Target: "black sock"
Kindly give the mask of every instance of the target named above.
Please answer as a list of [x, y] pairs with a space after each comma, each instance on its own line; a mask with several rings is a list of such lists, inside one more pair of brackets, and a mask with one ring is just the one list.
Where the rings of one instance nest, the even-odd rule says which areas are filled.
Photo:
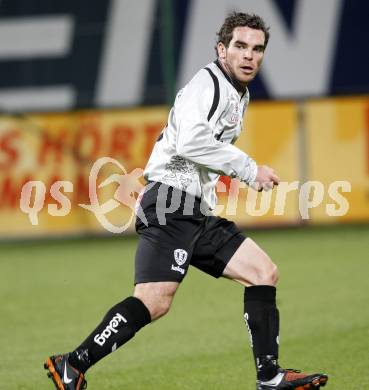
[[279, 313], [276, 304], [276, 288], [272, 286], [253, 286], [245, 288], [244, 301], [244, 318], [249, 331], [251, 344], [253, 351], [257, 373], [257, 379], [265, 381], [272, 379], [278, 372], [278, 365], [279, 321]]
[[92, 333], [88, 336], [84, 342], [71, 353], [68, 360], [71, 365], [83, 373], [91, 366], [124, 344], [132, 338], [139, 329], [151, 322], [151, 316], [146, 306], [138, 299], [134, 297], [128, 297], [123, 301], [114, 306], [108, 311], [103, 320]]

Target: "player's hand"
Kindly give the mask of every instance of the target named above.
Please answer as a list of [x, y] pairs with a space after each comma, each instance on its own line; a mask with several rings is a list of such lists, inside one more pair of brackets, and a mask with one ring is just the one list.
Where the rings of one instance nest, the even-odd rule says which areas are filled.
[[279, 184], [280, 180], [279, 178], [273, 169], [267, 166], [263, 165], [262, 166], [258, 166], [257, 170], [257, 174], [256, 178], [254, 182], [250, 184], [251, 187], [259, 192], [265, 190], [267, 191], [273, 189], [274, 187], [275, 186]]

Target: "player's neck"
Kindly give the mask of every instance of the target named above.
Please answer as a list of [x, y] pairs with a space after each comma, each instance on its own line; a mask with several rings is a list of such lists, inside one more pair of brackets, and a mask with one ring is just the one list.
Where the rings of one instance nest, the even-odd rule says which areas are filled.
[[247, 83], [246, 85], [242, 84], [235, 78], [225, 62], [218, 58], [215, 62], [216, 64], [220, 69], [228, 80], [234, 87], [236, 90], [242, 94], [244, 94], [247, 88]]

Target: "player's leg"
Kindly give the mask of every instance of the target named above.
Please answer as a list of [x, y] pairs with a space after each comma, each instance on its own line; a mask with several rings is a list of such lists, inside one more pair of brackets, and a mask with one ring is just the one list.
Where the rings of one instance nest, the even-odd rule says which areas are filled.
[[100, 323], [80, 345], [71, 352], [66, 354], [52, 356], [48, 358], [45, 364], [45, 368], [49, 371], [49, 376], [54, 382], [57, 389], [64, 390], [79, 390], [84, 388], [85, 383], [84, 374], [89, 368], [103, 358], [117, 349], [128, 341], [143, 327], [151, 322], [151, 318], [150, 311], [141, 300], [133, 296], [131, 296], [118, 303], [109, 309]]
[[58, 389], [63, 390], [82, 390], [85, 381], [84, 374], [91, 366], [127, 342], [144, 326], [167, 313], [179, 284], [186, 275], [195, 242], [200, 234], [202, 227], [201, 221], [175, 213], [168, 214], [166, 224], [162, 225], [158, 222], [156, 202], [156, 197], [159, 186], [155, 186], [143, 195], [141, 204], [148, 222], [147, 226], [139, 219], [136, 224], [136, 228], [140, 236], [136, 253], [135, 264], [135, 288], [133, 296], [127, 298], [110, 309], [95, 330], [72, 353], [50, 357], [45, 364]]
[[161, 317], [168, 312], [180, 282], [160, 282], [142, 283], [136, 284], [133, 296], [127, 298], [109, 309], [101, 322], [87, 338], [73, 351], [67, 354], [53, 356], [48, 359], [45, 366], [49, 371], [49, 375], [54, 382], [57, 388], [62, 390], [66, 389], [77, 390], [83, 389], [85, 381], [84, 376], [85, 372], [93, 365], [106, 356], [125, 344], [143, 327], [152, 321]]
[[268, 380], [276, 376], [278, 372], [278, 356], [279, 314], [276, 304], [276, 285], [278, 278], [278, 273], [277, 268], [266, 253], [250, 238], [246, 238], [235, 252], [224, 269], [223, 276], [236, 281], [245, 286], [244, 297], [244, 318], [250, 334], [251, 345], [253, 350], [257, 372], [257, 378], [260, 380]]
[[178, 286], [178, 282], [156, 282], [152, 283], [136, 284], [133, 296], [127, 298], [121, 302], [113, 306], [106, 314], [102, 321], [83, 343], [72, 352], [69, 360], [73, 367], [84, 373], [87, 369], [112, 352], [126, 343], [143, 327], [152, 321], [157, 319], [167, 313], [169, 309], [175, 293]]
[[134, 292], [134, 297], [138, 298], [148, 309], [150, 313], [151, 317], [151, 321], [156, 320], [163, 316], [168, 312], [170, 308], [176, 291], [179, 285], [179, 282], [151, 282], [149, 283], [144, 283], [136, 284]]
[[279, 314], [276, 304], [276, 286], [278, 279], [278, 271], [276, 266], [265, 252], [251, 239], [247, 238], [240, 245], [227, 264], [223, 272], [223, 276], [236, 281], [245, 286], [244, 297], [244, 317], [249, 333], [257, 371], [257, 390], [283, 389], [287, 388], [296, 389], [310, 389], [324, 386], [327, 381], [327, 376], [319, 373], [310, 375], [291, 370], [284, 370], [279, 367], [278, 362], [279, 330]]
[[57, 388], [61, 390], [80, 390], [85, 382], [84, 373], [93, 365], [128, 342], [144, 326], [166, 314], [170, 307], [176, 291], [188, 268], [188, 264], [183, 264], [180, 268], [180, 272], [172, 270], [173, 245], [177, 243], [170, 243], [167, 235], [168, 229], [164, 228], [150, 227], [141, 232], [136, 252], [135, 267], [135, 285], [134, 294], [110, 308], [100, 323], [81, 344], [70, 353], [50, 357], [46, 363], [46, 367]]
[[54, 382], [57, 389], [64, 390], [79, 390], [84, 388], [86, 382], [84, 378], [84, 374], [89, 368], [100, 360], [120, 347], [128, 341], [143, 327], [151, 322], [150, 310], [138, 297], [131, 296], [118, 303], [109, 309], [100, 323], [80, 345], [71, 352], [66, 354], [52, 356], [48, 358], [45, 364], [45, 368], [49, 371], [48, 375]]
[[[279, 318], [275, 298], [276, 290], [275, 286], [278, 279], [278, 270], [266, 253], [259, 248], [251, 239], [243, 236], [234, 223], [222, 218], [210, 217], [207, 222], [206, 231], [197, 243], [191, 264], [211, 275], [217, 277], [222, 276], [237, 281], [245, 286], [244, 303], [247, 308], [244, 318], [248, 317], [249, 328], [253, 338], [252, 342], [255, 359], [259, 359], [258, 365], [258, 378], [264, 377], [272, 378], [277, 373], [278, 343]], [[268, 360], [264, 363], [264, 357]]]
[[278, 271], [277, 267], [266, 253], [250, 238], [245, 238], [227, 263], [222, 276], [237, 281], [246, 287], [262, 285], [272, 286], [276, 286], [278, 279]]
[[327, 376], [321, 374], [309, 375], [297, 373], [293, 371], [281, 370], [277, 362], [278, 354], [279, 314], [276, 305], [276, 286], [278, 279], [278, 271], [276, 266], [265, 252], [252, 240], [244, 237], [234, 223], [218, 217], [208, 217], [205, 231], [196, 244], [191, 262], [191, 264], [214, 277], [225, 277], [237, 281], [245, 287], [244, 294], [244, 315], [250, 335], [257, 371], [257, 390], [296, 388], [306, 389], [322, 385], [327, 381]]

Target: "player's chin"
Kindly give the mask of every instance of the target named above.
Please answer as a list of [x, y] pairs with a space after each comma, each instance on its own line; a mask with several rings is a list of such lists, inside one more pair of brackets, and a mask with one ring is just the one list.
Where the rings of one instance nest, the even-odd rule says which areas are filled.
[[239, 79], [240, 82], [246, 85], [255, 78], [255, 74], [253, 73], [251, 74], [242, 74]]

